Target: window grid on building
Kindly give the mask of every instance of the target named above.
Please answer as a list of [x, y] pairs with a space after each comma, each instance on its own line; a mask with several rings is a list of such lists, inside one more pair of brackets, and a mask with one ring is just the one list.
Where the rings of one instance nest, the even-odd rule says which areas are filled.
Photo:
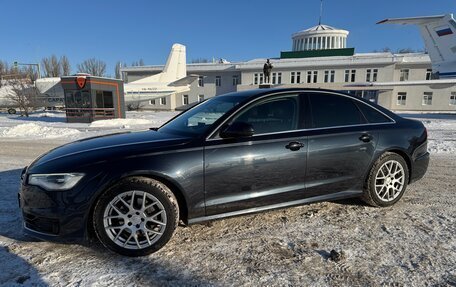
[[367, 69], [366, 72], [366, 82], [375, 82], [377, 81], [378, 69]]
[[301, 72], [291, 72], [291, 84], [296, 84], [301, 82], [300, 77], [301, 76]]
[[215, 79], [215, 85], [217, 86], [221, 86], [221, 76], [216, 76]]
[[155, 105], [156, 103], [155, 104], [155, 99], [151, 100], [150, 101], [150, 105]]
[[162, 97], [161, 99], [160, 97], [159, 104], [162, 105], [166, 105], [166, 97]]
[[406, 105], [406, 97], [407, 97], [405, 92], [399, 92], [397, 98], [397, 105]]
[[254, 76], [254, 85], [263, 84], [263, 73], [255, 73]]
[[239, 81], [239, 77], [237, 75], [233, 75], [232, 80], [232, 85], [235, 86], [239, 85], [240, 84]]
[[182, 95], [182, 104], [184, 105], [188, 105], [189, 103], [189, 96], [187, 95]]
[[326, 70], [324, 73], [324, 82], [326, 83], [331, 82], [332, 84], [335, 80], [335, 70]]
[[203, 87], [204, 85], [204, 77], [203, 76], [199, 76], [198, 79], [198, 85], [199, 87]]
[[426, 73], [425, 79], [427, 80], [431, 80], [432, 78], [432, 69], [428, 69], [427, 68]]
[[409, 69], [401, 69], [400, 72], [400, 81], [408, 81], [409, 77]]
[[282, 82], [282, 73], [280, 72], [275, 72], [273, 73], [272, 74], [272, 84], [281, 84]]
[[422, 105], [432, 105], [432, 99], [433, 93], [431, 92], [424, 92], [423, 94]]
[[307, 83], [317, 83], [318, 75], [318, 71], [307, 71]]
[[204, 95], [198, 95], [198, 102], [200, 102], [204, 101]]
[[449, 101], [449, 105], [454, 106], [456, 106], [456, 92], [451, 92], [450, 98]]

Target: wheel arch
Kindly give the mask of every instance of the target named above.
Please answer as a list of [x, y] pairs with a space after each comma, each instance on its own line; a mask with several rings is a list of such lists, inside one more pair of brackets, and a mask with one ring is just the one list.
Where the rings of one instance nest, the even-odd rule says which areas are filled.
[[397, 154], [402, 157], [405, 161], [407, 165], [408, 171], [408, 184], [410, 183], [412, 172], [412, 168], [411, 159], [409, 155], [406, 150], [400, 149], [402, 148], [392, 147], [394, 148], [389, 148], [384, 150], [377, 155], [372, 161], [369, 166], [364, 176], [364, 182], [363, 180], [364, 185], [367, 181], [369, 176], [370, 171], [377, 160], [386, 153], [388, 152]]
[[152, 179], [161, 182], [169, 188], [176, 198], [178, 203], [179, 209], [179, 219], [183, 221], [186, 224], [188, 224], [188, 207], [187, 203], [188, 201], [185, 196], [180, 185], [168, 177], [164, 175], [156, 173], [133, 172], [118, 177], [108, 182], [102, 186], [97, 194], [90, 207], [87, 223], [87, 230], [89, 238], [94, 238], [95, 232], [93, 227], [92, 220], [96, 204], [99, 200], [102, 195], [119, 183], [124, 180], [128, 178], [139, 177], [144, 177]]
[[407, 165], [408, 169], [408, 184], [410, 183], [412, 172], [412, 165], [411, 158], [408, 153], [404, 150], [397, 148], [392, 148], [387, 150], [384, 152], [388, 152], [395, 153], [402, 157], [405, 161]]

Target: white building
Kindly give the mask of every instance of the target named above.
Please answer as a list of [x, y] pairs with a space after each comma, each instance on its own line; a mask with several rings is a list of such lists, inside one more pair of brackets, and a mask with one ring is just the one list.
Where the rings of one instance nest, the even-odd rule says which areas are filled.
[[[456, 111], [456, 89], [455, 85], [439, 84], [432, 81], [427, 84], [417, 85], [415, 81], [431, 80], [432, 76], [431, 63], [427, 54], [421, 53], [398, 54], [386, 53], [354, 53], [354, 48], [347, 48], [348, 31], [331, 27], [326, 25], [320, 25], [292, 34], [292, 51], [281, 52], [280, 58], [270, 58], [273, 65], [271, 80], [274, 87], [302, 87], [341, 90], [369, 99], [391, 110], [426, 111]], [[187, 73], [200, 75], [199, 79], [191, 84], [191, 88], [189, 92], [151, 101], [143, 108], [161, 110], [173, 110], [204, 99], [229, 92], [258, 88], [259, 84], [263, 83], [263, 65], [266, 59], [255, 59], [248, 62], [224, 63], [187, 64]], [[161, 72], [164, 66], [143, 66], [141, 67], [130, 67], [122, 69], [125, 82], [134, 81]], [[354, 85], [354, 83], [365, 83], [367, 82], [386, 83], [380, 86]], [[401, 85], [387, 85], [388, 82], [405, 82]]]

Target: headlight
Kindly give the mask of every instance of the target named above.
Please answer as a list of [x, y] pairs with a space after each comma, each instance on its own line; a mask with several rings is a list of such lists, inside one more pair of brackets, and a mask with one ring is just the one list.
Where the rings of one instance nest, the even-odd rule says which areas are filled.
[[74, 187], [82, 178], [85, 175], [81, 173], [58, 173], [54, 174], [33, 174], [29, 175], [28, 180], [28, 184], [38, 186], [44, 189], [53, 191], [57, 191], [70, 189]]

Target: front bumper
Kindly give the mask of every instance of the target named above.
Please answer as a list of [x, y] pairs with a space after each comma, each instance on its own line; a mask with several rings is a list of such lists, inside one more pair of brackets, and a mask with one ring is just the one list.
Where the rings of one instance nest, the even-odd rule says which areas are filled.
[[427, 170], [429, 164], [430, 156], [429, 152], [425, 152], [425, 153], [415, 159], [412, 163], [412, 170], [410, 178], [410, 183], [412, 183], [422, 178], [425, 174]]
[[[100, 172], [96, 176], [87, 178], [72, 189], [63, 191], [48, 191], [36, 186], [28, 185], [22, 180], [21, 190], [18, 195], [19, 205], [22, 211], [24, 232], [33, 237], [48, 241], [67, 242], [86, 242], [89, 238], [89, 224], [90, 212], [97, 195], [97, 191], [102, 190], [101, 182], [104, 180]], [[27, 177], [24, 171], [23, 179]]]
[[35, 186], [22, 185], [20, 193], [18, 194], [19, 204], [22, 210], [24, 232], [30, 236], [49, 241], [68, 242], [81, 242], [87, 240], [87, 216], [89, 212], [89, 208], [83, 204], [71, 204], [71, 198], [69, 198], [73, 193], [72, 191], [54, 192], [47, 191]]

